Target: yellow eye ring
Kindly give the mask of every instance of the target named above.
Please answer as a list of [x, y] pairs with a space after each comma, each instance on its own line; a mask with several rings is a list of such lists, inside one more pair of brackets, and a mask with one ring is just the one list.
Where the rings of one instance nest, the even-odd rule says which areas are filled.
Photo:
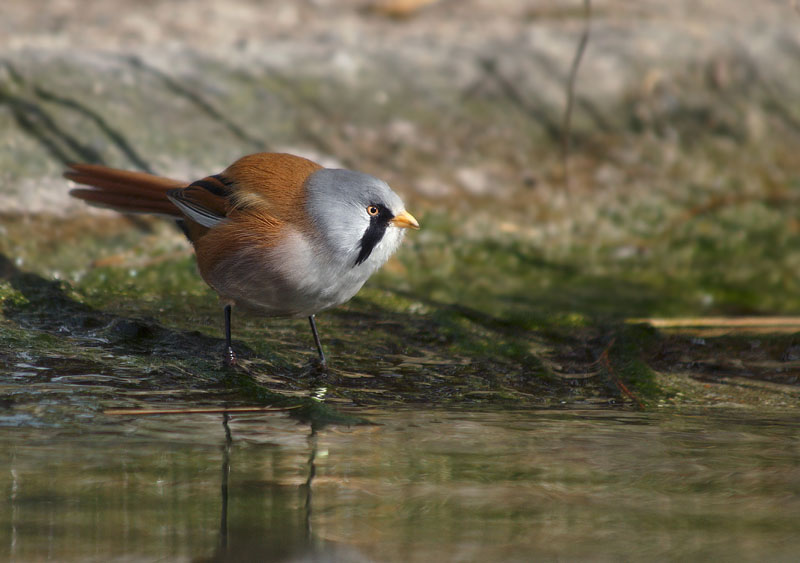
[[370, 216], [376, 216], [379, 214], [379, 210], [377, 206], [373, 205], [371, 205], [366, 208], [367, 212]]

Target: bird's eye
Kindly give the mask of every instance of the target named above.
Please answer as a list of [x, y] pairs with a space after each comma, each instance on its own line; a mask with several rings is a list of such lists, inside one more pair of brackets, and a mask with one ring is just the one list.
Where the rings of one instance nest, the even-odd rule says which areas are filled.
[[374, 205], [371, 205], [367, 207], [367, 213], [371, 216], [376, 216], [380, 213], [378, 207]]

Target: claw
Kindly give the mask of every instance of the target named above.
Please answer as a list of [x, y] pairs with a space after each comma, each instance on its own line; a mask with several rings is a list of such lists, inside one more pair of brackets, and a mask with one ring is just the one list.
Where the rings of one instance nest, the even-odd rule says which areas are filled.
[[231, 347], [227, 347], [227, 349], [223, 358], [223, 362], [226, 367], [235, 367], [237, 364], [237, 357], [235, 353]]

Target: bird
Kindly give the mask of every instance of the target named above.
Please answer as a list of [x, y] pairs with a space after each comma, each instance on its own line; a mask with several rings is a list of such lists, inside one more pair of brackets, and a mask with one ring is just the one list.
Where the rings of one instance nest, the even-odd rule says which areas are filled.
[[318, 313], [349, 301], [398, 248], [407, 229], [420, 229], [417, 219], [405, 209], [403, 201], [384, 181], [367, 174], [351, 170], [324, 167], [308, 159], [293, 154], [264, 152], [241, 157], [221, 172], [189, 183], [143, 172], [117, 169], [97, 164], [69, 164], [63, 176], [82, 187], [73, 187], [69, 194], [92, 205], [123, 212], [162, 215], [176, 220], [193, 246], [200, 275], [218, 295], [223, 306], [225, 346], [224, 363], [230, 367], [238, 364], [231, 340], [231, 318], [233, 308], [269, 317], [308, 318], [321, 367], [328, 366], [314, 318]]

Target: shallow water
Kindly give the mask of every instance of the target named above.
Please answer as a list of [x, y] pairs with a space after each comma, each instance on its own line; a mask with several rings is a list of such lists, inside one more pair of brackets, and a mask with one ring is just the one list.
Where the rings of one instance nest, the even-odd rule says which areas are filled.
[[0, 478], [4, 509], [0, 511], [0, 560], [68, 560], [457, 561], [604, 560], [795, 560], [800, 548], [800, 416], [782, 413], [767, 416], [735, 411], [633, 413], [621, 410], [529, 410], [509, 412], [473, 412], [411, 408], [356, 412], [376, 424], [314, 429], [283, 414], [233, 415], [225, 427], [222, 415], [115, 417], [101, 415], [68, 428], [19, 426], [3, 429], [1, 447], [6, 464]]

